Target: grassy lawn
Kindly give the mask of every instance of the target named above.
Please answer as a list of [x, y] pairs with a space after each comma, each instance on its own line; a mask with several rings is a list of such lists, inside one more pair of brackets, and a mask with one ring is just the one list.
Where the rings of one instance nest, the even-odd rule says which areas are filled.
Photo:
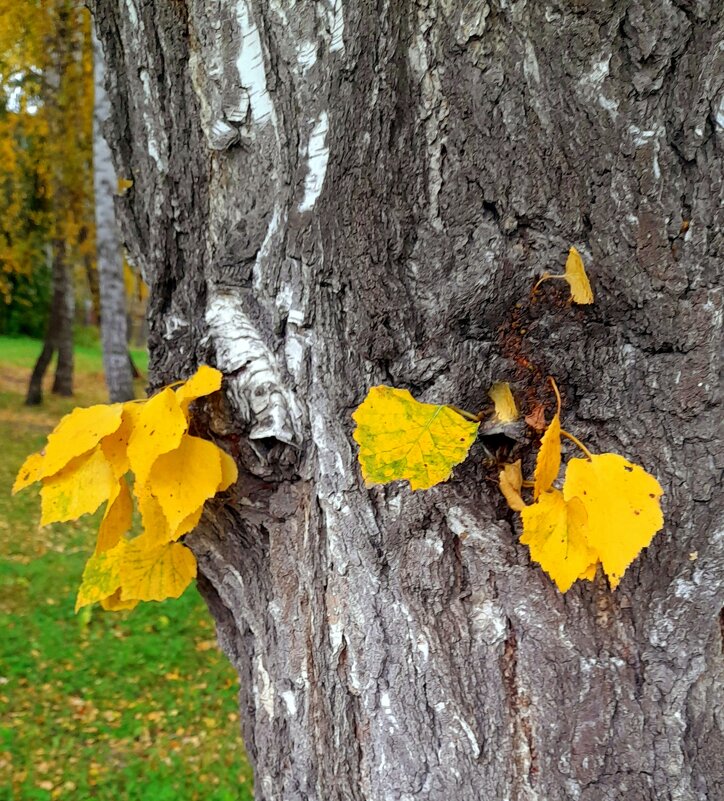
[[[196, 590], [191, 587], [178, 601], [142, 604], [131, 613], [107, 613], [95, 607], [76, 616], [73, 607], [84, 564], [93, 547], [99, 515], [76, 522], [39, 528], [39, 494], [33, 487], [12, 498], [9, 491], [18, 468], [29, 453], [38, 450], [59, 418], [74, 407], [106, 401], [99, 347], [91, 345], [77, 350], [77, 396], [71, 400], [53, 397], [47, 388], [43, 405], [34, 409], [22, 405], [31, 366], [40, 349], [40, 342], [0, 337], [0, 438], [4, 451], [0, 466], [0, 764], [0, 801], [44, 801], [56, 798], [77, 801], [246, 801], [252, 798], [252, 780], [239, 734], [236, 675], [216, 647], [212, 622]], [[133, 354], [140, 371], [147, 369], [143, 352]]]

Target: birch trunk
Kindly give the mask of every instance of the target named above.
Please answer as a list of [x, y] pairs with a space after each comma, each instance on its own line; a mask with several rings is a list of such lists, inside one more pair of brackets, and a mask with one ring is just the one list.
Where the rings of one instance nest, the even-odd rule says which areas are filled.
[[[535, 3], [479, 0], [402, 3], [262, 0], [165, 2], [97, 0], [94, 8], [110, 77], [112, 147], [117, 169], [135, 184], [119, 205], [124, 241], [150, 287], [149, 332], [152, 384], [157, 387], [212, 362], [227, 374], [225, 402], [207, 408], [198, 425], [237, 457], [241, 478], [229, 498], [214, 503], [190, 542], [199, 559], [201, 589], [217, 622], [220, 641], [240, 675], [244, 737], [255, 768], [258, 800], [453, 799], [704, 801], [723, 794], [721, 676], [722, 538], [720, 360], [724, 99], [721, 79], [724, 36], [720, 3], [661, 0]], [[617, 451], [646, 466], [664, 485], [666, 526], [612, 593], [600, 578], [560, 595], [519, 544], [517, 523], [492, 482], [495, 472], [479, 445], [449, 483], [414, 494], [402, 485], [365, 489], [357, 467], [350, 414], [373, 383], [409, 388], [419, 398], [479, 409], [493, 380], [510, 380], [527, 412], [539, 400], [553, 406], [544, 381], [550, 373], [563, 390], [565, 426], [598, 451]], [[562, 286], [531, 287], [544, 270], [560, 271], [570, 244], [582, 251], [597, 293], [593, 307], [572, 307]], [[519, 447], [529, 469], [535, 456], [532, 432]]]
[[104, 135], [103, 129], [110, 112], [109, 103], [104, 84], [105, 74], [102, 48], [94, 31], [93, 35], [94, 77], [93, 164], [94, 180], [97, 261], [101, 308], [101, 330], [105, 379], [111, 402], [121, 402], [135, 398], [132, 372], [128, 349], [126, 304], [122, 252], [117, 232], [114, 205], [117, 182], [110, 151]]

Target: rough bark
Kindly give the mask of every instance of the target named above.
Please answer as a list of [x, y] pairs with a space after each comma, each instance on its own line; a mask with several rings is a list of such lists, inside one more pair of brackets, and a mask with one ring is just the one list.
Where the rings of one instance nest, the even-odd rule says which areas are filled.
[[105, 91], [104, 65], [102, 48], [94, 31], [93, 36], [94, 64], [94, 102], [93, 157], [97, 260], [101, 307], [101, 330], [105, 379], [111, 402], [122, 402], [134, 398], [132, 366], [128, 349], [126, 303], [122, 253], [117, 231], [114, 207], [117, 181], [109, 147], [102, 131], [110, 112], [108, 96]]
[[[406, 3], [262, 2], [96, 0], [97, 21], [108, 63], [115, 165], [135, 183], [120, 205], [124, 240], [151, 289], [149, 317], [152, 385], [187, 376], [199, 362], [212, 362], [227, 374], [225, 401], [207, 407], [199, 426], [236, 456], [242, 476], [230, 496], [213, 504], [190, 542], [200, 561], [200, 586], [218, 623], [219, 639], [239, 673], [244, 734], [260, 799], [576, 799], [713, 800], [724, 791], [721, 689], [722, 522], [719, 366], [722, 255], [723, 25], [719, 3], [662, 0], [535, 3], [474, 0]], [[447, 484], [415, 494], [402, 485], [365, 489], [356, 464], [350, 414], [373, 383], [408, 387], [420, 398], [479, 409], [492, 380], [510, 380], [527, 410], [539, 399], [553, 408], [544, 377], [554, 375], [564, 395], [564, 424], [596, 450], [622, 452], [656, 474], [665, 489], [666, 526], [612, 593], [601, 578], [561, 596], [517, 542], [517, 522], [490, 480], [494, 473], [480, 446]], [[558, 271], [572, 243], [583, 253], [597, 293], [593, 307], [571, 307], [563, 287], [530, 288], [544, 270]], [[536, 449], [529, 436], [519, 448], [529, 467]]]

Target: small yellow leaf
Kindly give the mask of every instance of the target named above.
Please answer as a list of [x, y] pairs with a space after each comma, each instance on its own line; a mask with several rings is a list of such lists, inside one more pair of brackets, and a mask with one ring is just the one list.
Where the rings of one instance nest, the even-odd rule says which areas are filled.
[[565, 277], [571, 289], [571, 296], [573, 301], [578, 304], [589, 304], [593, 303], [594, 297], [585, 269], [581, 256], [575, 247], [571, 247], [568, 256], [565, 269]]
[[[35, 481], [54, 475], [73, 460], [94, 449], [101, 439], [117, 430], [121, 423], [122, 403], [111, 405], [98, 405], [85, 408], [77, 408], [63, 418], [49, 436], [45, 449], [39, 454], [31, 455], [21, 468], [16, 484], [17, 490]], [[37, 457], [42, 457], [42, 463]]]
[[384, 386], [370, 388], [368, 395], [352, 416], [358, 425], [353, 435], [360, 447], [359, 458], [363, 476], [368, 484], [389, 482], [401, 479], [409, 480], [412, 490], [425, 489], [448, 479], [454, 466], [464, 460], [477, 434], [479, 423], [469, 421], [448, 406], [419, 403], [408, 391]]
[[141, 485], [137, 481], [133, 489], [141, 516], [144, 535], [157, 544], [162, 544], [173, 540], [166, 517], [158, 501], [152, 492], [150, 485]]
[[561, 592], [566, 592], [574, 582], [588, 571], [590, 565], [596, 561], [596, 554], [588, 545], [584, 532], [587, 512], [579, 502], [567, 503], [559, 490], [554, 489], [543, 493], [536, 503], [525, 507], [521, 512], [523, 524], [523, 533], [520, 538], [521, 543], [529, 546], [531, 559], [539, 563], [543, 569], [554, 581]]
[[120, 569], [121, 585], [122, 589], [121, 600], [161, 600], [178, 597], [196, 576], [196, 559], [190, 550], [180, 543], [152, 544], [143, 536], [135, 539], [128, 543]]
[[523, 477], [522, 479], [521, 459], [511, 464], [505, 464], [499, 474], [499, 483], [500, 489], [506, 500], [510, 508], [516, 511], [522, 511], [526, 505], [523, 500], [521, 494]]
[[222, 482], [222, 470], [218, 447], [212, 443], [202, 439], [185, 435], [176, 449], [157, 458], [149, 476], [149, 485], [167, 520], [170, 531], [175, 532], [181, 523], [194, 512], [203, 507], [205, 501], [215, 495], [219, 486]]
[[177, 399], [182, 410], [188, 417], [188, 410], [190, 403], [200, 397], [212, 394], [220, 389], [222, 384], [223, 374], [218, 370], [207, 365], [201, 365], [195, 374], [188, 379], [176, 392]]
[[41, 525], [76, 519], [84, 514], [94, 512], [102, 502], [110, 497], [114, 489], [115, 478], [110, 464], [105, 457], [101, 449], [97, 448], [90, 453], [79, 456], [54, 475], [44, 480], [41, 492]]
[[11, 491], [13, 495], [19, 491], [36, 482], [42, 478], [42, 467], [44, 458], [41, 453], [34, 453], [29, 455], [21, 467], [18, 473], [14, 484]]
[[663, 492], [657, 480], [641, 467], [616, 454], [605, 453], [592, 456], [591, 460], [575, 458], [568, 462], [563, 489], [565, 500], [579, 499], [587, 512], [586, 536], [588, 543], [597, 552], [613, 589], [617, 586], [625, 571], [643, 548], [649, 545], [653, 537], [664, 525], [659, 500]]
[[541, 440], [541, 446], [537, 457], [534, 475], [534, 499], [538, 499], [540, 495], [551, 487], [559, 472], [561, 463], [561, 430], [559, 414], [556, 413]]
[[128, 455], [131, 467], [138, 482], [143, 485], [147, 482], [149, 473], [156, 459], [161, 455], [177, 448], [188, 426], [186, 418], [179, 405], [176, 395], [172, 389], [166, 388], [150, 399], [143, 405], [134, 422], [128, 445]]
[[218, 449], [218, 453], [220, 458], [222, 476], [219, 484], [217, 488], [217, 492], [221, 492], [226, 490], [237, 481], [238, 475], [238, 469], [235, 460], [227, 453], [222, 449]]
[[128, 191], [134, 184], [133, 180], [127, 179], [119, 176], [117, 183], [117, 196], [124, 196]]
[[124, 557], [127, 542], [123, 539], [113, 548], [101, 553], [95, 552], [87, 562], [83, 574], [82, 582], [78, 592], [75, 607], [76, 612], [82, 607], [113, 595], [121, 584], [119, 566]]
[[107, 611], [118, 611], [131, 610], [137, 606], [139, 602], [138, 599], [125, 600], [121, 600], [121, 590], [120, 586], [113, 594], [100, 600], [102, 608]]
[[96, 546], [96, 553], [100, 553], [111, 549], [116, 546], [126, 532], [130, 530], [132, 524], [133, 504], [129, 487], [125, 478], [121, 477], [117, 482], [109, 501], [102, 521], [100, 525]]
[[493, 384], [488, 393], [495, 406], [495, 414], [498, 420], [504, 423], [513, 422], [518, 419], [519, 413], [508, 382], [498, 382]]

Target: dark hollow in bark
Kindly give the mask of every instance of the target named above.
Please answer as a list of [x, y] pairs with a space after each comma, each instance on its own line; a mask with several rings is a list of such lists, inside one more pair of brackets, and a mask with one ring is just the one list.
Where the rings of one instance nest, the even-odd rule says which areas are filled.
[[[118, 172], [135, 182], [117, 204], [125, 245], [149, 285], [150, 381], [156, 387], [189, 375], [202, 361], [218, 365], [227, 375], [225, 396], [204, 406], [197, 425], [236, 457], [241, 479], [229, 494], [212, 503], [189, 543], [200, 561], [199, 585], [217, 622], [220, 642], [238, 671], [244, 737], [255, 767], [257, 799], [454, 799], [702, 801], [722, 797], [722, 540], [720, 356], [724, 105], [722, 4], [665, 0], [534, 3], [475, 0], [428, 3], [205, 1], [146, 3], [96, 0], [96, 19], [107, 59], [113, 153]], [[595, 450], [623, 453], [657, 476], [665, 490], [666, 526], [612, 593], [600, 577], [561, 596], [518, 543], [518, 523], [496, 490], [495, 471], [479, 445], [448, 483], [414, 494], [401, 484], [365, 489], [358, 471], [350, 415], [373, 383], [409, 388], [418, 398], [478, 410], [493, 380], [510, 380], [525, 412], [541, 401], [553, 412], [546, 376], [554, 375], [563, 393], [565, 426]], [[530, 292], [543, 271], [559, 272], [570, 244], [581, 250], [594, 284], [595, 305], [574, 307], [557, 281]], [[518, 446], [529, 474], [537, 448], [532, 434]]]

